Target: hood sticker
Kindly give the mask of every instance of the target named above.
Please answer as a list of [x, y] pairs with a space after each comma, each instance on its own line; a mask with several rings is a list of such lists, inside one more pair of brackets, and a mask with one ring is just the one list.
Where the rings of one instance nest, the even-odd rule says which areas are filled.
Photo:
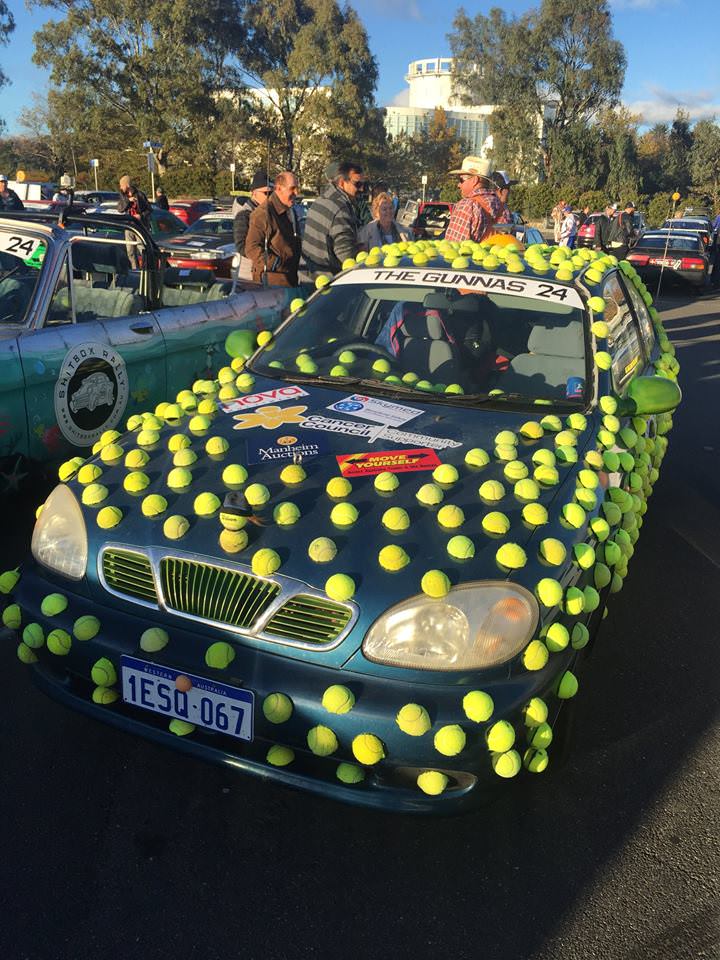
[[440, 461], [434, 450], [424, 448], [374, 452], [363, 452], [351, 454], [337, 455], [336, 459], [343, 477], [354, 477], [374, 475], [384, 472], [400, 473], [431, 470], [440, 465]]
[[438, 438], [401, 431], [387, 426], [383, 424], [379, 425], [363, 424], [347, 420], [327, 418], [320, 415], [311, 415], [303, 420], [302, 424], [306, 429], [317, 430], [364, 438], [370, 443], [379, 440], [387, 440], [397, 443], [415, 447], [428, 447], [434, 449], [458, 448], [463, 445], [460, 442], [444, 438]]
[[368, 396], [355, 394], [331, 404], [327, 409], [337, 412], [346, 413], [375, 422], [397, 427], [420, 415], [423, 411], [419, 409]]
[[251, 394], [228, 401], [219, 403], [224, 413], [233, 413], [248, 409], [309, 395], [304, 389], [296, 385], [289, 385], [262, 392]]
[[272, 462], [280, 460], [290, 460], [294, 462], [300, 462], [306, 459], [324, 455], [330, 452], [329, 440], [322, 435], [310, 434], [301, 429], [292, 432], [279, 434], [267, 442], [251, 439], [246, 440], [247, 462], [252, 465]]
[[307, 406], [292, 406], [283, 408], [276, 406], [265, 406], [258, 410], [242, 414], [235, 414], [234, 418], [237, 422], [234, 426], [234, 430], [245, 430], [259, 427], [269, 430], [275, 430], [286, 424], [295, 424], [302, 425], [304, 421], [304, 416]]

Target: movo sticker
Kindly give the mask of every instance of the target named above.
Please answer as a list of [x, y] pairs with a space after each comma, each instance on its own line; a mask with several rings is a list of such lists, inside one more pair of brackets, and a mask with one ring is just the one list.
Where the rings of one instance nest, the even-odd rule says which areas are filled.
[[266, 405], [257, 410], [246, 413], [235, 414], [234, 418], [237, 422], [234, 426], [234, 430], [243, 430], [257, 428], [262, 428], [268, 430], [275, 430], [287, 424], [295, 424], [302, 425], [305, 418], [306, 406], [297, 406], [283, 407]]
[[400, 473], [432, 470], [440, 464], [437, 454], [433, 450], [425, 448], [374, 452], [362, 452], [344, 455], [337, 455], [337, 461], [341, 472], [344, 477], [352, 477], [374, 475], [384, 472]]
[[120, 420], [127, 404], [129, 389], [126, 366], [122, 356], [109, 345], [99, 342], [86, 342], [76, 346], [65, 356], [60, 369], [54, 392], [54, 408], [59, 427], [66, 439], [76, 446], [89, 446], [96, 442], [104, 431], [115, 427]]

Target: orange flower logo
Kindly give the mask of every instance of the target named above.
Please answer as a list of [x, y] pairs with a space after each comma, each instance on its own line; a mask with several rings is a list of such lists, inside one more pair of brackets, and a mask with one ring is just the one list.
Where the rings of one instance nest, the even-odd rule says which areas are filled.
[[304, 422], [307, 406], [298, 406], [282, 407], [266, 405], [250, 413], [237, 414], [233, 417], [237, 422], [234, 426], [234, 430], [243, 430], [259, 427], [269, 430], [275, 430], [285, 424], [293, 423], [300, 424]]

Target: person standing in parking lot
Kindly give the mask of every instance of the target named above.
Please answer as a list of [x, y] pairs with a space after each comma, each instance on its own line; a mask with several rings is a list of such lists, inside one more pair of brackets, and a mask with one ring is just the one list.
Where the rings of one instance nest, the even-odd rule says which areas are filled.
[[617, 204], [608, 201], [605, 206], [603, 213], [598, 219], [596, 224], [594, 248], [622, 259], [627, 252], [623, 233], [617, 219]]
[[362, 249], [369, 251], [374, 247], [381, 247], [385, 244], [395, 243], [411, 239], [411, 232], [405, 227], [396, 222], [393, 215], [392, 197], [386, 192], [381, 192], [374, 196], [371, 209], [373, 218], [368, 224], [361, 228], [358, 234], [358, 241]]
[[244, 198], [240, 204], [237, 198], [233, 205], [232, 212], [234, 213], [233, 236], [236, 250], [240, 258], [240, 262], [238, 270], [238, 280], [249, 281], [253, 280], [252, 261], [245, 255], [245, 247], [250, 218], [255, 210], [266, 203], [273, 187], [273, 183], [265, 171], [260, 170], [255, 173], [250, 185], [251, 192], [249, 197]]
[[245, 251], [252, 264], [252, 277], [255, 282], [276, 286], [294, 287], [298, 285], [298, 267], [301, 248], [300, 231], [293, 207], [298, 191], [298, 180], [292, 171], [285, 171], [277, 175], [273, 191], [265, 204], [260, 205], [251, 213], [245, 247]]
[[563, 211], [563, 218], [560, 225], [560, 238], [559, 245], [570, 248], [574, 247], [577, 230], [577, 222], [570, 205], [566, 204]]
[[342, 263], [347, 259], [354, 258], [360, 248], [358, 242], [358, 224], [355, 201], [364, 191], [366, 180], [361, 164], [353, 161], [345, 161], [332, 168], [337, 171], [334, 178], [312, 205], [307, 218], [302, 247], [308, 274], [313, 278], [321, 273], [337, 274], [342, 268]]
[[492, 179], [496, 186], [496, 193], [501, 205], [501, 212], [496, 223], [507, 224], [512, 223], [512, 215], [509, 206], [509, 196], [510, 188], [518, 183], [519, 181], [511, 179], [505, 171], [496, 171], [492, 173]]
[[4, 211], [11, 212], [24, 210], [24, 205], [18, 196], [16, 192], [8, 187], [8, 179], [6, 175], [0, 174], [0, 211]]
[[[117, 206], [118, 211], [122, 214], [126, 214], [137, 220], [150, 232], [151, 222], [151, 208], [146, 195], [137, 186], [128, 175], [123, 175], [119, 181], [119, 190], [120, 194]], [[138, 269], [139, 263], [137, 253], [137, 237], [132, 231], [125, 231], [127, 253], [131, 269]]]
[[634, 224], [635, 204], [632, 202], [627, 202], [622, 212], [617, 215], [618, 225], [622, 232], [622, 236], [625, 246], [624, 256], [626, 256], [629, 248], [633, 246], [636, 238], [636, 233]]
[[155, 201], [156, 206], [161, 209], [167, 211], [169, 210], [169, 202], [164, 190], [162, 186], [158, 186], [156, 190], [156, 194]]
[[501, 203], [495, 191], [497, 185], [490, 179], [491, 167], [490, 161], [474, 156], [468, 156], [463, 159], [460, 170], [450, 171], [450, 175], [459, 176], [461, 199], [453, 207], [444, 239], [452, 241], [472, 240], [479, 243], [491, 232], [502, 211]]

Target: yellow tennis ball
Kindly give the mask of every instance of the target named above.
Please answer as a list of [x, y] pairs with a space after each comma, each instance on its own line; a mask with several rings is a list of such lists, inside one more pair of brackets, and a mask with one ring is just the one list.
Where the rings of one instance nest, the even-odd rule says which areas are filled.
[[522, 765], [519, 753], [515, 750], [510, 750], [503, 753], [494, 753], [491, 760], [494, 771], [498, 776], [508, 779], [516, 775], [520, 770]]
[[246, 372], [241, 374], [236, 378], [235, 383], [236, 387], [240, 390], [246, 392], [250, 391], [253, 387], [255, 383], [255, 378], [249, 373]]
[[473, 542], [467, 537], [460, 535], [456, 535], [450, 539], [447, 545], [447, 550], [450, 556], [456, 559], [462, 560], [471, 559], [475, 553], [475, 548]]
[[567, 613], [573, 616], [577, 616], [584, 611], [585, 600], [583, 591], [576, 587], [570, 587], [566, 590], [564, 602], [564, 608]]
[[205, 656], [205, 661], [208, 667], [219, 669], [226, 669], [235, 658], [235, 650], [230, 644], [224, 641], [219, 641], [210, 645], [206, 651]]
[[408, 703], [402, 707], [396, 716], [396, 722], [401, 731], [410, 736], [422, 736], [430, 730], [431, 726], [431, 721], [427, 710], [421, 705], [414, 703]]
[[518, 480], [514, 485], [513, 492], [516, 497], [521, 500], [534, 501], [538, 499], [540, 495], [540, 486], [536, 480], [528, 477]]
[[434, 737], [434, 746], [437, 751], [446, 756], [455, 756], [461, 752], [464, 748], [466, 743], [466, 736], [460, 725], [454, 724], [441, 727], [436, 733]]
[[280, 474], [280, 480], [287, 485], [292, 485], [300, 483], [305, 479], [307, 475], [306, 472], [302, 466], [298, 464], [290, 464], [283, 468]]
[[166, 538], [174, 540], [182, 538], [189, 529], [189, 522], [184, 516], [178, 515], [172, 515], [165, 520], [163, 526], [163, 532]]
[[308, 555], [315, 563], [326, 563], [332, 561], [335, 557], [337, 553], [337, 548], [334, 541], [326, 537], [319, 537], [310, 542], [308, 549]]
[[352, 750], [353, 754], [360, 764], [367, 766], [374, 765], [385, 757], [384, 747], [382, 741], [377, 737], [370, 733], [363, 733], [356, 736], [352, 742]]
[[195, 731], [195, 725], [187, 721], [175, 718], [170, 721], [168, 728], [175, 736], [186, 736]]
[[160, 435], [159, 431], [144, 428], [138, 433], [136, 441], [139, 446], [145, 446], [147, 447], [152, 446], [158, 442]]
[[247, 523], [246, 517], [240, 515], [227, 510], [221, 509], [219, 515], [220, 524], [227, 530], [235, 531], [243, 529]]
[[194, 450], [190, 448], [183, 448], [174, 453], [173, 458], [173, 466], [180, 468], [186, 468], [194, 464], [198, 458]]
[[295, 755], [293, 750], [289, 747], [277, 744], [270, 747], [266, 756], [267, 762], [273, 766], [282, 767], [289, 765], [294, 759]]
[[533, 697], [527, 704], [524, 709], [525, 725], [532, 728], [537, 727], [546, 722], [548, 714], [548, 707], [544, 700], [538, 697]]
[[563, 564], [566, 558], [566, 549], [563, 543], [555, 538], [546, 538], [541, 541], [539, 545], [539, 553], [546, 563], [556, 566]]
[[486, 740], [488, 748], [491, 752], [504, 753], [511, 749], [515, 741], [515, 731], [513, 725], [506, 720], [499, 720], [490, 727], [486, 734]]
[[117, 674], [113, 662], [104, 656], [95, 662], [91, 669], [91, 679], [97, 686], [104, 687], [108, 687], [114, 685], [117, 680]]
[[132, 471], [124, 477], [123, 485], [126, 491], [134, 493], [144, 490], [149, 484], [149, 477], [143, 471]]
[[491, 716], [494, 710], [494, 703], [492, 697], [483, 691], [477, 690], [467, 692], [463, 699], [463, 709], [467, 718], [476, 723], [486, 722]]
[[325, 582], [325, 593], [332, 599], [342, 602], [349, 600], [354, 596], [356, 587], [354, 581], [350, 576], [343, 574], [334, 574]]
[[255, 507], [264, 505], [269, 499], [270, 495], [267, 487], [259, 483], [252, 483], [245, 490], [245, 498], [248, 504]]
[[163, 513], [168, 508], [167, 500], [162, 496], [158, 494], [151, 494], [144, 498], [141, 505], [141, 510], [144, 516], [149, 517], [156, 517]]
[[433, 506], [443, 501], [444, 495], [440, 487], [432, 483], [426, 483], [420, 487], [416, 495], [416, 499], [421, 503], [427, 506]]
[[98, 633], [100, 629], [100, 622], [97, 617], [90, 615], [84, 615], [75, 620], [73, 628], [73, 633], [76, 639], [80, 641], [87, 641], [93, 639]]
[[46, 643], [49, 651], [56, 655], [63, 656], [68, 654], [72, 645], [72, 639], [66, 631], [58, 628], [53, 630], [48, 634]]
[[333, 714], [344, 714], [349, 712], [355, 704], [355, 698], [353, 693], [345, 686], [337, 684], [329, 687], [325, 690], [321, 701], [324, 709]]
[[248, 536], [245, 530], [235, 530], [222, 529], [219, 538], [219, 543], [221, 547], [226, 553], [233, 554], [242, 551], [248, 545]]
[[111, 443], [101, 449], [100, 453], [100, 457], [103, 462], [107, 464], [113, 464], [117, 463], [122, 459], [124, 452], [123, 448], [119, 444]]
[[191, 443], [190, 438], [183, 434], [172, 434], [169, 439], [167, 445], [169, 451], [173, 453], [179, 452], [180, 450], [189, 448]]
[[3, 610], [2, 617], [2, 622], [5, 627], [9, 629], [16, 630], [20, 627], [22, 620], [21, 608], [16, 604], [12, 604]]
[[356, 765], [351, 763], [343, 762], [338, 765], [336, 772], [336, 777], [342, 782], [346, 784], [355, 784], [363, 781], [365, 777], [364, 771]]
[[503, 568], [510, 570], [520, 569], [526, 565], [527, 561], [527, 556], [524, 550], [518, 544], [510, 543], [505, 543], [496, 551], [496, 562]]
[[45, 644], [45, 636], [41, 625], [37, 623], [30, 623], [24, 628], [22, 636], [23, 641], [30, 649], [39, 649]]
[[115, 702], [119, 699], [120, 695], [117, 690], [110, 689], [105, 686], [98, 686], [93, 690], [92, 697], [93, 704], [102, 705], [108, 705]]
[[429, 796], [437, 796], [443, 793], [447, 786], [448, 782], [448, 777], [444, 774], [438, 771], [423, 771], [417, 778], [417, 784], [421, 791]]
[[352, 526], [358, 520], [358, 513], [357, 509], [353, 504], [346, 502], [341, 502], [334, 506], [330, 514], [331, 521], [334, 525], [342, 527]]
[[194, 511], [197, 515], [205, 518], [214, 516], [216, 512], [220, 509], [221, 503], [219, 499], [214, 493], [208, 492], [204, 492], [195, 497], [193, 506]]
[[547, 510], [542, 504], [536, 503], [528, 503], [523, 507], [522, 516], [525, 522], [535, 527], [543, 525], [548, 522], [548, 515]]
[[441, 526], [450, 529], [455, 529], [461, 527], [465, 519], [464, 513], [460, 507], [451, 504], [447, 504], [440, 508], [437, 514], [437, 519]]
[[317, 725], [309, 730], [307, 737], [307, 744], [312, 753], [322, 757], [331, 755], [337, 750], [339, 745], [335, 734], [329, 727], [322, 725]]
[[109, 530], [118, 525], [122, 519], [122, 510], [118, 507], [103, 507], [95, 519], [97, 524], [101, 530]]
[[281, 562], [279, 555], [274, 550], [267, 548], [262, 548], [256, 551], [252, 558], [251, 564], [253, 572], [259, 576], [270, 576], [279, 569]]
[[352, 490], [352, 486], [349, 480], [343, 477], [332, 477], [327, 483], [325, 488], [328, 495], [333, 498], [338, 499], [348, 496]]
[[496, 502], [501, 500], [505, 494], [505, 488], [501, 482], [494, 480], [489, 480], [482, 483], [478, 491], [480, 497], [485, 500], [491, 502]]
[[214, 436], [208, 439], [205, 444], [205, 449], [209, 456], [218, 456], [226, 453], [229, 448], [229, 443], [224, 437]]
[[77, 472], [77, 478], [78, 482], [84, 485], [93, 483], [95, 481], [102, 475], [102, 469], [96, 464], [84, 464]]
[[41, 603], [41, 611], [44, 616], [50, 617], [55, 616], [63, 612], [68, 607], [68, 601], [66, 597], [59, 593], [53, 593], [44, 597]]
[[201, 436], [206, 433], [210, 426], [211, 420], [207, 414], [198, 413], [191, 417], [187, 425], [190, 432], [197, 436]]
[[279, 692], [274, 692], [265, 697], [262, 706], [263, 714], [268, 721], [274, 724], [280, 724], [286, 722], [292, 714], [293, 710], [292, 700], [284, 694]]
[[99, 483], [91, 483], [83, 490], [81, 499], [83, 504], [87, 506], [94, 506], [100, 503], [108, 497], [108, 489], [103, 485]]
[[544, 668], [549, 658], [549, 652], [543, 643], [539, 640], [532, 640], [524, 650], [522, 660], [526, 669], [530, 671], [536, 671]]
[[571, 671], [567, 670], [562, 676], [557, 687], [557, 696], [561, 699], [570, 699], [576, 695], [578, 688], [578, 681], [576, 677]]
[[283, 526], [289, 526], [295, 524], [300, 517], [300, 510], [293, 502], [281, 502], [275, 507], [273, 513], [273, 518], [278, 525]]
[[73, 478], [84, 462], [83, 458], [78, 456], [70, 459], [62, 464], [61, 465], [58, 470], [58, 476], [61, 481], [65, 482]]
[[543, 639], [548, 650], [552, 653], [556, 653], [566, 649], [570, 640], [569, 629], [557, 621], [546, 627], [543, 632]]
[[395, 491], [399, 485], [398, 477], [392, 472], [385, 471], [378, 474], [374, 479], [374, 486], [377, 491], [387, 493]]
[[145, 630], [141, 635], [139, 644], [142, 651], [153, 653], [162, 650], [169, 642], [169, 637], [167, 633], [164, 629], [157, 627], [152, 627]]
[[432, 475], [434, 480], [438, 483], [449, 485], [455, 483], [459, 478], [459, 474], [457, 468], [451, 464], [439, 464], [434, 470]]
[[480, 448], [472, 448], [465, 454], [465, 463], [473, 467], [480, 468], [485, 466], [490, 463], [490, 458], [487, 452]]
[[150, 458], [149, 454], [144, 450], [133, 448], [126, 455], [124, 463], [127, 468], [131, 470], [141, 469], [143, 467], [147, 464]]
[[410, 561], [408, 556], [401, 546], [394, 545], [389, 545], [382, 548], [379, 552], [378, 557], [378, 561], [383, 568], [388, 571], [398, 571], [407, 565]]
[[38, 658], [32, 649], [26, 645], [22, 640], [16, 650], [17, 656], [20, 661], [25, 664], [30, 664], [38, 662]]
[[407, 512], [402, 507], [392, 507], [385, 511], [382, 518], [382, 523], [385, 528], [394, 532], [400, 532], [408, 529], [410, 522]]
[[425, 594], [433, 598], [441, 598], [447, 595], [451, 588], [451, 584], [449, 579], [445, 573], [439, 570], [429, 570], [423, 576], [421, 582], [421, 588]]

